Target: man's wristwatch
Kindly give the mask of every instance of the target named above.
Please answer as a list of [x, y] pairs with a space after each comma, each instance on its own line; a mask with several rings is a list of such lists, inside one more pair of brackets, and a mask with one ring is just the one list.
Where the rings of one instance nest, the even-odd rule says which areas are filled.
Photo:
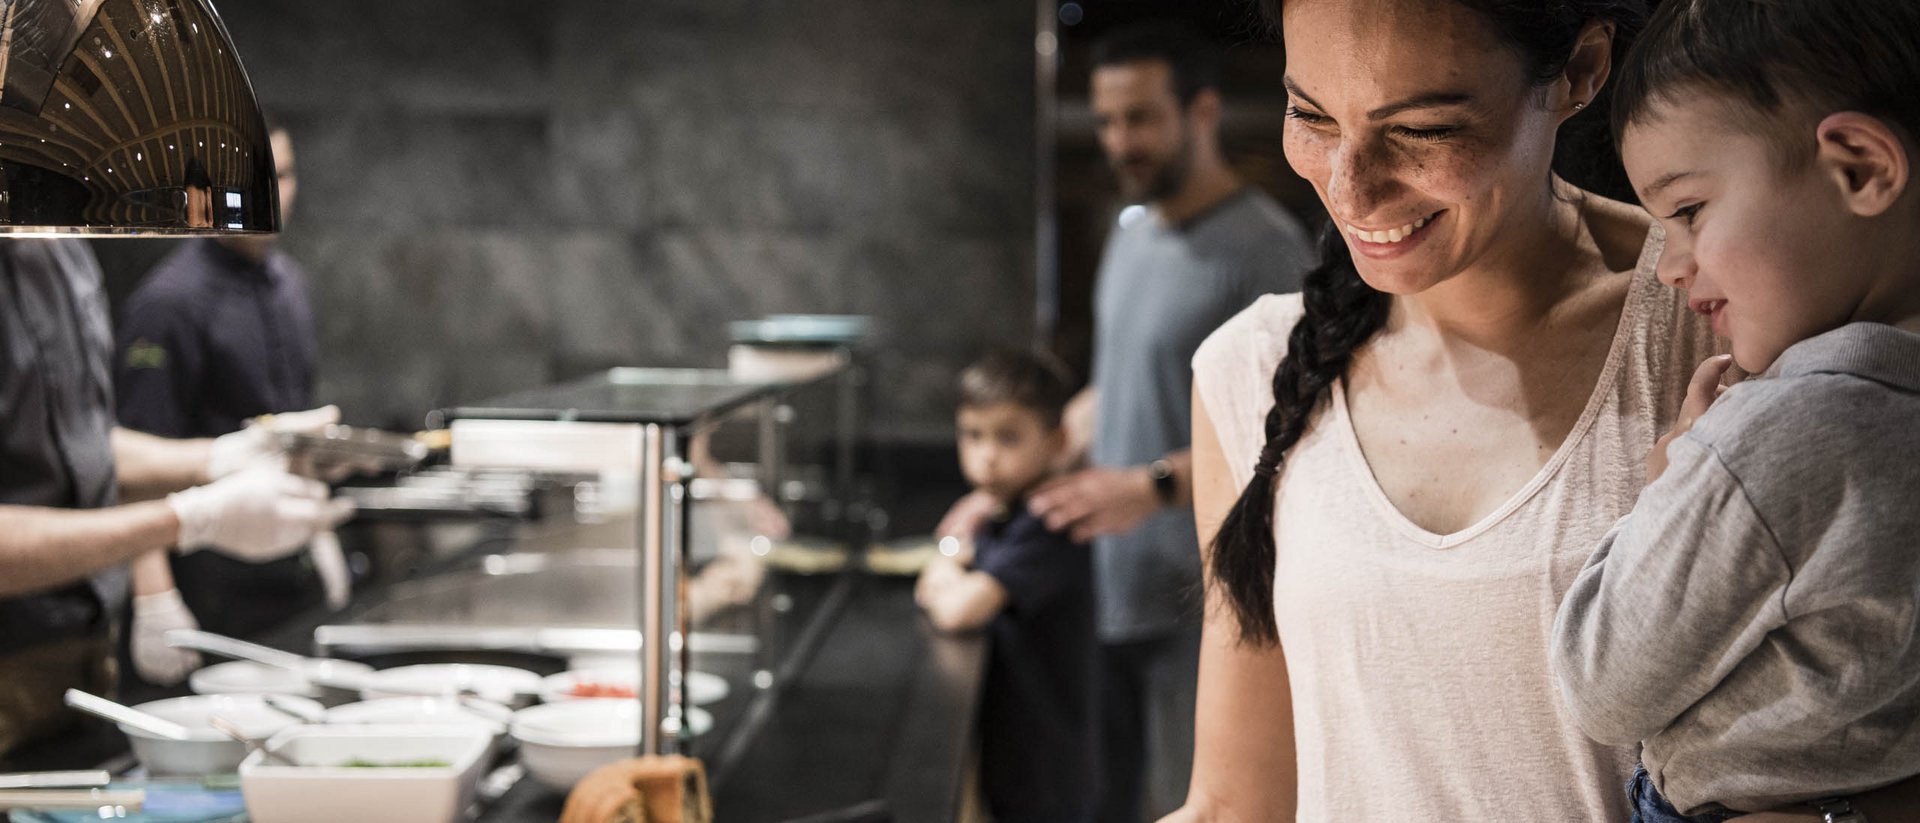
[[1862, 814], [1854, 809], [1849, 800], [1837, 797], [1811, 801], [1810, 805], [1823, 814], [1826, 823], [1868, 823], [1867, 818]]
[[1163, 505], [1170, 505], [1174, 503], [1177, 493], [1177, 485], [1174, 466], [1170, 460], [1163, 458], [1151, 461], [1148, 467], [1154, 490]]

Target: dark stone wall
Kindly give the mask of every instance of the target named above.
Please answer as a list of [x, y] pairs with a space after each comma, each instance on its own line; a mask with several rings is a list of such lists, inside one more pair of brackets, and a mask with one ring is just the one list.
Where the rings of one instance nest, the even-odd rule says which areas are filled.
[[[877, 320], [874, 436], [933, 440], [950, 430], [951, 374], [989, 342], [1025, 343], [1033, 336], [1033, 6], [1008, 0], [405, 0], [246, 0], [219, 5], [265, 107], [293, 131], [301, 185], [284, 244], [311, 271], [323, 340], [319, 398], [343, 405], [353, 421], [413, 427], [427, 409], [624, 365], [723, 366], [726, 322], [776, 312], [867, 313]], [[165, 247], [156, 242], [97, 243], [117, 294]]]

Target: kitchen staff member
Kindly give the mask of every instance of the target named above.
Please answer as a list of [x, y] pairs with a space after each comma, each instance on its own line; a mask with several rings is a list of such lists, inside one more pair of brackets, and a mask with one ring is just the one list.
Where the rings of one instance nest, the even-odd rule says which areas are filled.
[[[197, 238], [185, 241], [155, 267], [123, 304], [116, 335], [115, 385], [121, 426], [173, 439], [217, 437], [241, 430], [250, 418], [310, 408], [318, 348], [306, 274], [278, 244], [278, 233]], [[165, 685], [185, 678], [196, 656], [143, 640], [142, 627], [201, 627], [220, 634], [249, 638], [320, 602], [322, 587], [311, 556], [304, 552], [274, 562], [255, 564], [216, 554], [144, 558], [136, 572], [136, 584], [154, 595], [136, 601], [134, 665], [144, 679]], [[290, 133], [270, 122], [269, 133], [277, 177], [283, 231], [293, 211], [298, 186]], [[331, 414], [308, 422], [322, 425], [335, 419]]]
[[[1099, 641], [1105, 794], [1096, 820], [1135, 823], [1179, 808], [1189, 783], [1201, 618], [1193, 596], [1202, 581], [1189, 486], [1191, 357], [1205, 336], [1263, 294], [1296, 291], [1311, 259], [1308, 237], [1297, 219], [1231, 170], [1220, 144], [1220, 54], [1202, 35], [1161, 21], [1117, 31], [1097, 45], [1090, 88], [1101, 144], [1126, 196], [1149, 207], [1136, 219], [1124, 220], [1108, 241], [1098, 276], [1093, 381], [1072, 406], [1094, 410], [1088, 467], [1034, 492], [1028, 506], [1053, 529], [1070, 529], [1076, 541], [1092, 540]], [[958, 520], [951, 515], [941, 534], [968, 534]]]
[[[100, 270], [85, 243], [73, 240], [0, 240], [0, 756], [61, 730], [73, 716], [60, 704], [65, 688], [107, 689], [112, 628], [127, 594], [126, 562], [146, 552], [171, 547], [183, 552], [209, 548], [258, 562], [283, 557], [350, 514], [349, 503], [329, 500], [324, 485], [290, 475], [271, 460], [272, 439], [240, 434], [218, 440], [170, 441], [114, 427], [109, 361], [111, 344]], [[122, 497], [145, 501], [116, 505]]]

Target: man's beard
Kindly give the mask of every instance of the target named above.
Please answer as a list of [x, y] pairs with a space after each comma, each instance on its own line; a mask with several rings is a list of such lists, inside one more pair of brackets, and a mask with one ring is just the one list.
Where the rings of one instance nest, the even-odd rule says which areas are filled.
[[1129, 200], [1136, 202], [1156, 202], [1170, 198], [1178, 193], [1186, 183], [1192, 169], [1192, 144], [1184, 132], [1179, 143], [1163, 163], [1153, 170], [1143, 185], [1134, 185], [1129, 177], [1123, 174], [1119, 175], [1124, 193]]

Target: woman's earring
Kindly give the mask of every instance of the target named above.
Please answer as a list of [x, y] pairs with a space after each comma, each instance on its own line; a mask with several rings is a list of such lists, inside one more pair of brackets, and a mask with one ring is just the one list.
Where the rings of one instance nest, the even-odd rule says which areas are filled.
[[1584, 101], [1580, 101], [1573, 104], [1573, 109], [1576, 111], [1584, 110], [1588, 104]]

